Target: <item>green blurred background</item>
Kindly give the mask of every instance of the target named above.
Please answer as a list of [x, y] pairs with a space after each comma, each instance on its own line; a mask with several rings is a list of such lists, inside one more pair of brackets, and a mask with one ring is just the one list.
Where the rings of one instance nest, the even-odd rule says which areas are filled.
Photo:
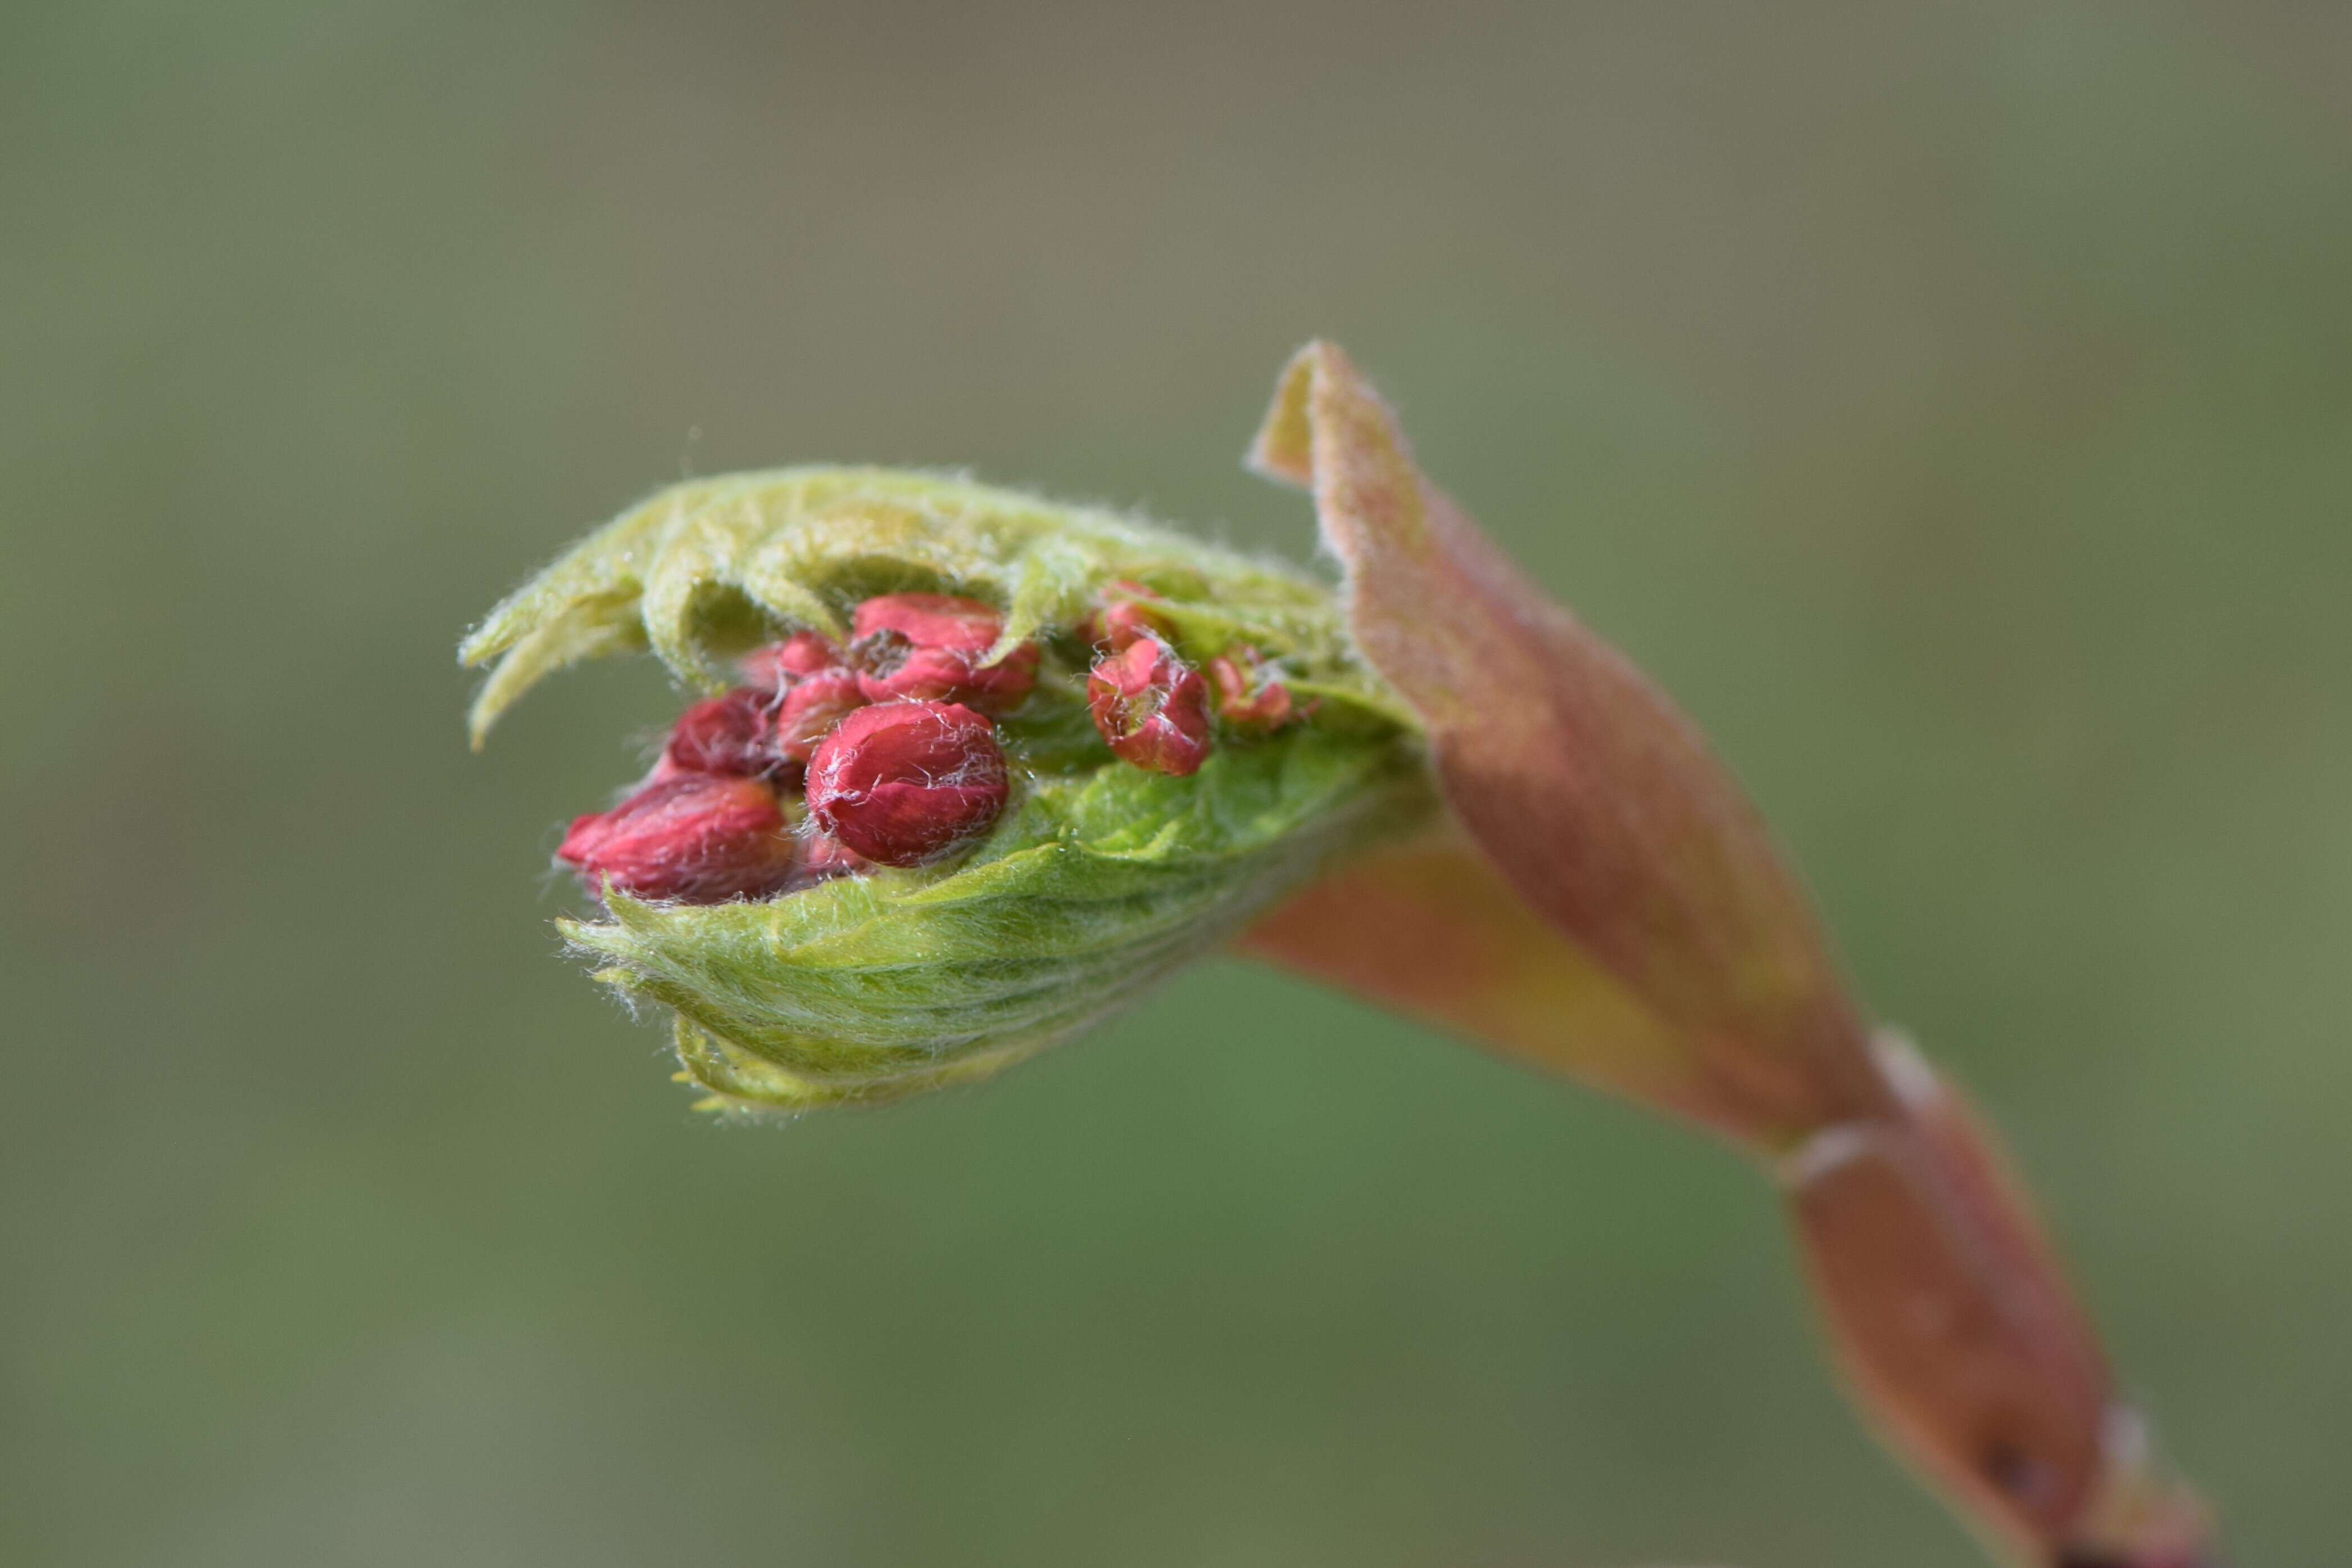
[[951, 464], [1306, 551], [1307, 508], [1236, 465], [1282, 357], [1309, 333], [1345, 341], [1398, 400], [1432, 471], [1706, 725], [1801, 861], [1864, 992], [1979, 1089], [2014, 1138], [2134, 1385], [2230, 1516], [2246, 1563], [2316, 1563], [2338, 1552], [2352, 1375], [2345, 1206], [2352, 983], [2352, 23], [2338, 5], [475, 5], [12, 4], [0, 17], [0, 434], [7, 1044], [0, 1111], [0, 1563], [87, 1564], [1617, 1564], [1965, 1565], [1972, 1549], [1856, 1430], [1822, 1371], [1769, 1193], [1732, 1157], [1666, 1125], [1238, 964], [1211, 965], [1102, 1035], [971, 1093], [755, 1133], [706, 1125], [666, 1078], [660, 1042], [555, 956], [554, 825], [623, 779], [673, 700], [647, 667], [597, 668], [554, 683], [471, 758], [453, 641], [499, 594], [580, 529], [677, 475], [812, 458]]

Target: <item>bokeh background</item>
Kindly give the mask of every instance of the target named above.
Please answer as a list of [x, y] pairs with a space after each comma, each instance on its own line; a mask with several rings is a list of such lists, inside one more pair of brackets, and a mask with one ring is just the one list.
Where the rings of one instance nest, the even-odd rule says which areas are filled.
[[584, 5], [90, 3], [0, 10], [0, 839], [7, 1018], [0, 1103], [0, 1562], [63, 1564], [1592, 1565], [1672, 1562], [1961, 1568], [1973, 1550], [1855, 1429], [1821, 1369], [1769, 1194], [1731, 1156], [1651, 1119], [1234, 963], [1192, 974], [1129, 1020], [976, 1092], [756, 1133], [706, 1125], [666, 1080], [659, 1030], [621, 1014], [554, 953], [553, 826], [625, 778], [673, 699], [649, 668], [595, 668], [554, 683], [469, 757], [454, 639], [499, 593], [579, 530], [679, 474], [816, 458], [950, 464], [1305, 551], [1307, 508], [1236, 467], [1280, 360], [1310, 333], [1347, 342], [1402, 405], [1428, 465], [1544, 579], [1650, 666], [1714, 734], [1807, 870], [1864, 992], [1979, 1089], [2015, 1140], [2134, 1385], [2230, 1516], [2246, 1563], [2315, 1563], [2338, 1552], [2352, 1376], [2346, 1211], [2352, 1010], [2352, 20], [2336, 5]]

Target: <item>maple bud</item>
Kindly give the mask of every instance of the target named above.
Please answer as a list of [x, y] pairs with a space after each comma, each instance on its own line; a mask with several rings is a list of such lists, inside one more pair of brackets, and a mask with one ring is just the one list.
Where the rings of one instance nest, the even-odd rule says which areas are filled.
[[[540, 679], [581, 661], [646, 649], [685, 683], [730, 670], [771, 697], [778, 750], [837, 751], [868, 768], [908, 742], [860, 751], [858, 735], [953, 703], [970, 715], [951, 756], [896, 782], [922, 832], [859, 839], [890, 789], [852, 800], [850, 772], [810, 767], [812, 809], [793, 828], [799, 863], [764, 896], [699, 904], [613, 888], [600, 918], [560, 922], [573, 952], [593, 958], [597, 980], [674, 1014], [678, 1061], [708, 1108], [738, 1113], [887, 1100], [987, 1075], [1090, 1026], [1224, 940], [1336, 860], [1425, 827], [1438, 810], [1418, 726], [1357, 653], [1332, 589], [1314, 574], [1097, 509], [922, 473], [811, 467], [681, 484], [625, 511], [507, 599], [465, 643], [465, 662], [494, 664], [469, 718], [476, 738]], [[1297, 722], [1221, 747], [1187, 778], [1134, 767], [1100, 743], [1085, 690], [1097, 612], [1132, 601], [1112, 622], [1157, 645], [1262, 649], [1295, 697], [1335, 722]], [[959, 695], [898, 701], [875, 653], [908, 652], [942, 648]], [[718, 596], [740, 595], [772, 622], [808, 629], [745, 657], [730, 619], [708, 612]], [[894, 700], [840, 713], [860, 675]], [[1017, 651], [996, 666], [973, 667], [1005, 643]], [[983, 719], [1018, 699], [993, 733]], [[959, 584], [970, 599], [923, 591]]]
[[866, 702], [857, 675], [845, 668], [832, 668], [807, 675], [784, 695], [774, 718], [773, 743], [782, 755], [805, 764], [818, 745], [842, 718]]
[[797, 872], [798, 851], [773, 791], [752, 779], [702, 773], [681, 773], [651, 781], [613, 810], [575, 818], [557, 853], [593, 891], [609, 886], [639, 898], [699, 904], [767, 896], [789, 885]]
[[[706, 679], [737, 651], [714, 597], [740, 597], [775, 622], [837, 630], [860, 589], [953, 581], [1006, 608], [910, 591], [856, 604], [845, 656], [815, 638], [763, 685], [813, 680], [844, 656], [875, 706], [855, 709], [816, 746], [808, 785], [814, 829], [770, 898], [702, 907], [621, 897], [626, 872], [646, 898], [732, 897], [763, 883], [682, 876], [721, 847], [774, 856], [773, 800], [754, 780], [682, 774], [573, 829], [563, 857], [610, 882], [605, 920], [562, 925], [600, 980], [672, 1010], [682, 1073], [723, 1111], [874, 1102], [984, 1076], [1087, 1027], [1246, 926], [1248, 950], [1707, 1124], [1755, 1152], [1784, 1182], [1852, 1383], [1894, 1436], [2018, 1559], [2053, 1568], [2180, 1568], [2218, 1563], [2196, 1500], [2153, 1463], [1987, 1133], [1927, 1075], [1874, 1047], [1796, 886], [1738, 790], [1685, 720], [1627, 662], [1538, 591], [1416, 467], [1392, 416], [1338, 349], [1312, 343], [1286, 369], [1251, 459], [1263, 473], [1309, 488], [1339, 585], [1114, 515], [929, 474], [801, 466], [678, 485], [623, 513], [509, 596], [463, 644], [465, 663], [495, 662], [469, 720], [476, 739], [542, 675], [590, 657], [647, 648], [682, 679]], [[1210, 688], [1174, 647], [1208, 656], [1226, 721], [1256, 732], [1208, 754]], [[1094, 746], [1065, 656], [1084, 639], [1105, 650], [1084, 683]], [[982, 715], [1023, 705], [999, 735]]]
[[933, 860], [986, 831], [1003, 811], [1009, 794], [1005, 763], [988, 718], [959, 704], [912, 701], [863, 707], [849, 715], [817, 748], [811, 762], [807, 790], [810, 810], [818, 825], [860, 856], [888, 866], [913, 866]]
[[696, 773], [756, 778], [777, 778], [793, 770], [793, 760], [775, 743], [772, 694], [746, 686], [691, 705], [672, 727], [656, 777]]
[[830, 639], [815, 632], [802, 631], [779, 643], [765, 645], [744, 656], [738, 664], [746, 681], [767, 691], [787, 691], [800, 681], [844, 664], [843, 651]]
[[986, 713], [1004, 714], [1019, 705], [1034, 685], [1040, 654], [1034, 643], [1022, 643], [993, 664], [982, 663], [1003, 632], [1003, 618], [991, 607], [973, 600], [928, 593], [900, 593], [872, 597], [857, 606], [848, 662], [857, 672], [866, 700], [877, 703], [901, 698], [963, 703]]
[[1201, 675], [1155, 636], [1144, 636], [1095, 663], [1087, 682], [1087, 700], [1094, 725], [1115, 754], [1136, 768], [1179, 777], [1194, 774], [1210, 753], [1206, 688]]

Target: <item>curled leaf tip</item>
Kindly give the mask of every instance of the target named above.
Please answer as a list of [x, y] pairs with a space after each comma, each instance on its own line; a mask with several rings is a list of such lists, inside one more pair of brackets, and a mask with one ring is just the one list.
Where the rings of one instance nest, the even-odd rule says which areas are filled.
[[[1562, 961], [1598, 967], [1674, 1039], [1687, 1085], [1673, 1100], [1738, 1136], [1785, 1139], [1880, 1098], [1808, 908], [1744, 798], [1684, 717], [1622, 658], [1534, 586], [1419, 470], [1391, 413], [1341, 350], [1319, 340], [1302, 348], [1284, 371], [1248, 461], [1261, 472], [1311, 491], [1322, 540], [1343, 568], [1343, 606], [1355, 647], [1409, 706], [1427, 735], [1440, 788], [1470, 852], [1483, 857], [1513, 898], [1552, 930]], [[1566, 1063], [1591, 1071], [1570, 1040]]]
[[1298, 350], [1279, 375], [1274, 398], [1244, 459], [1245, 466], [1267, 478], [1303, 489], [1311, 487], [1314, 479], [1313, 435], [1308, 411], [1308, 402], [1318, 366], [1335, 367], [1346, 361], [1345, 354], [1335, 346], [1316, 339]]

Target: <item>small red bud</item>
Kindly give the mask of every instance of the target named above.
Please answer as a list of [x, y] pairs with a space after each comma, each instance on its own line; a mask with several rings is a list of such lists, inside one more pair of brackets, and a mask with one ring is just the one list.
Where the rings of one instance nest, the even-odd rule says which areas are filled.
[[[1108, 602], [1080, 628], [1091, 643], [1119, 653], [1144, 635], [1165, 639], [1173, 628], [1168, 617], [1132, 598], [1115, 598]], [[1115, 593], [1150, 597], [1150, 590], [1129, 580], [1117, 580], [1108, 586]]]
[[817, 825], [857, 854], [886, 865], [912, 866], [934, 859], [989, 828], [1003, 810], [1009, 794], [1005, 763], [988, 718], [961, 705], [916, 701], [865, 706], [850, 714], [818, 747], [810, 765], [806, 797]]
[[657, 776], [695, 773], [771, 779], [790, 770], [790, 760], [774, 744], [772, 716], [772, 694], [740, 686], [719, 696], [694, 703], [676, 722], [665, 748]]
[[866, 703], [857, 675], [845, 668], [833, 668], [807, 675], [784, 695], [774, 721], [774, 743], [781, 755], [805, 764], [822, 740], [845, 715]]
[[744, 656], [739, 665], [747, 682], [770, 692], [787, 690], [800, 680], [842, 664], [844, 656], [838, 645], [818, 632], [804, 631], [796, 632], [782, 642], [766, 645]]
[[911, 592], [876, 596], [862, 602], [854, 613], [854, 637], [862, 639], [881, 631], [896, 632], [915, 644], [972, 653], [985, 652], [1002, 632], [1002, 621], [997, 612], [980, 601], [944, 595]]
[[819, 880], [839, 875], [856, 873], [869, 868], [871, 862], [829, 834], [817, 832], [808, 836], [804, 842], [803, 852], [804, 863], [811, 877]]
[[1004, 713], [1018, 706], [1034, 685], [1040, 654], [1034, 643], [1024, 643], [992, 665], [980, 663], [1002, 632], [1002, 619], [994, 610], [976, 601], [935, 594], [904, 593], [880, 596], [864, 601], [856, 610], [848, 662], [857, 672], [867, 701], [880, 703], [900, 698], [961, 702], [988, 713]]
[[1206, 669], [1218, 692], [1218, 714], [1228, 722], [1243, 727], [1277, 728], [1295, 717], [1291, 695], [1281, 682], [1268, 680], [1260, 685], [1262, 656], [1250, 645], [1236, 643], [1232, 651], [1233, 656], [1221, 656], [1209, 661]]
[[582, 816], [573, 821], [556, 856], [572, 866], [593, 892], [608, 884], [638, 897], [704, 904], [765, 896], [782, 890], [797, 874], [798, 851], [772, 790], [752, 779], [683, 772], [650, 782], [610, 811]]
[[1206, 688], [1200, 674], [1155, 637], [1145, 637], [1096, 662], [1088, 678], [1087, 699], [1094, 724], [1115, 754], [1138, 768], [1181, 777], [1195, 772], [1210, 752], [1210, 736]]

